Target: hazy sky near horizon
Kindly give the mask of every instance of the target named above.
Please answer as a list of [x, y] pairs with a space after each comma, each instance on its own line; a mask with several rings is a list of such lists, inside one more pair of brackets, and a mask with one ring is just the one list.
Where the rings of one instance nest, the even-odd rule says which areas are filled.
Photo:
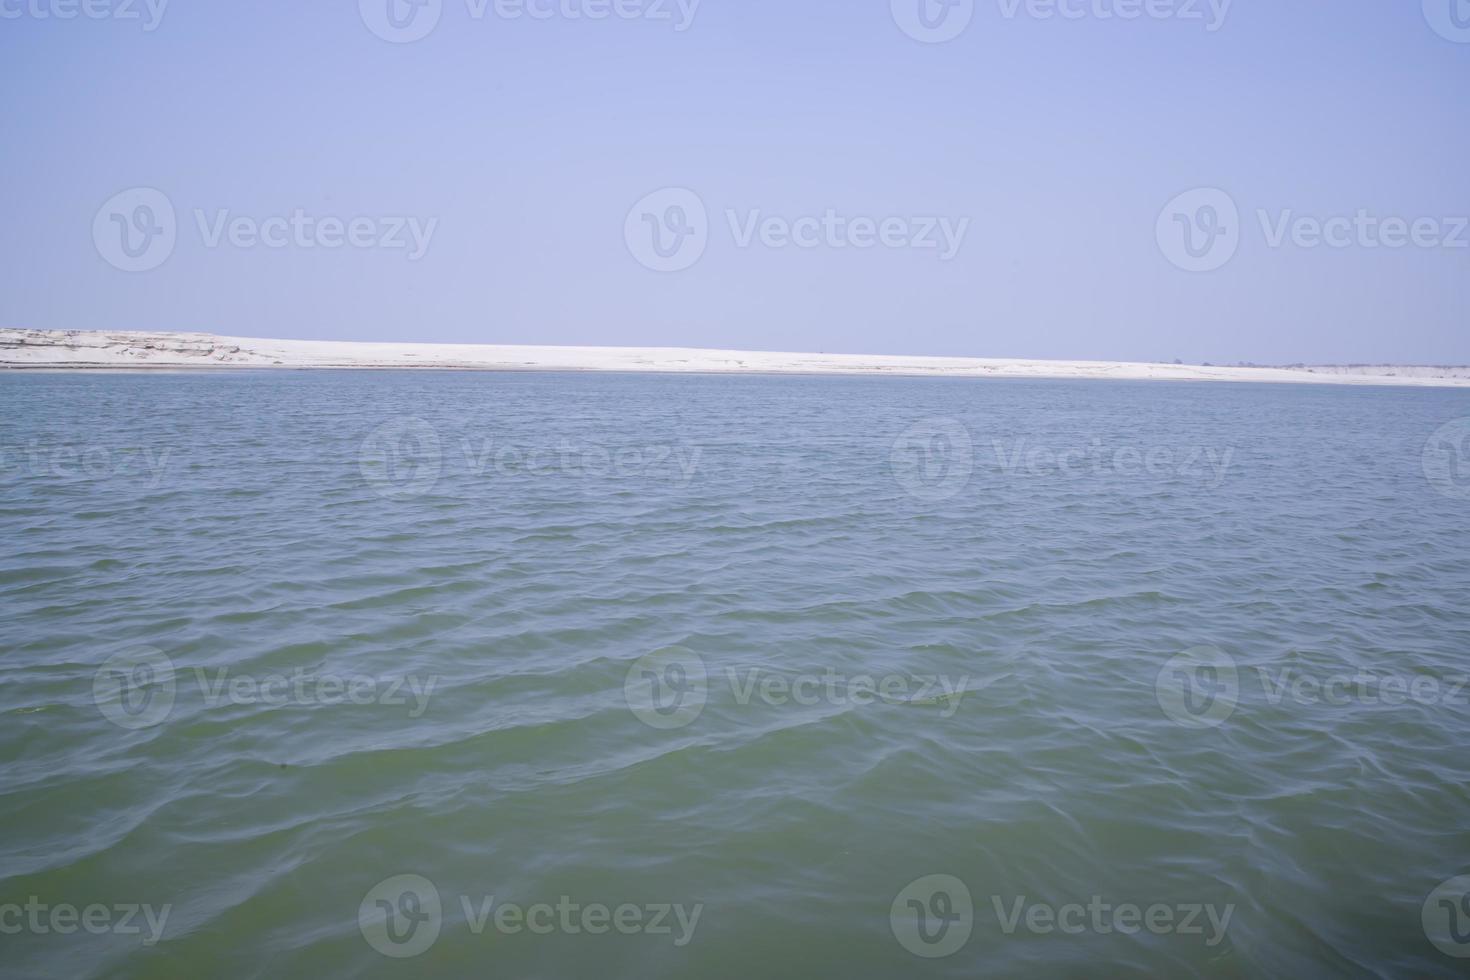
[[296, 338], [595, 345], [644, 345], [1064, 358], [1470, 363], [1470, 112], [1470, 0], [1054, 0], [585, 0], [260, 0], [249, 5], [155, 0], [0, 0], [0, 76], [5, 82], [3, 191], [10, 228], [0, 239], [0, 325], [58, 329], [166, 329]]

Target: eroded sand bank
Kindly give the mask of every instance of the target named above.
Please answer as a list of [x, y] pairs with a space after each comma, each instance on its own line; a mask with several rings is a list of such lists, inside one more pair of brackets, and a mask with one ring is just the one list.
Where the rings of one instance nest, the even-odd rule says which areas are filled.
[[931, 377], [1070, 378], [1133, 380], [1180, 380], [1470, 387], [1470, 367], [1328, 365], [1308, 367], [1241, 367], [1119, 362], [760, 352], [674, 348], [571, 347], [338, 342], [262, 339], [194, 333], [20, 330], [0, 328], [0, 368], [65, 369], [141, 369], [280, 368], [512, 370], [883, 375]]

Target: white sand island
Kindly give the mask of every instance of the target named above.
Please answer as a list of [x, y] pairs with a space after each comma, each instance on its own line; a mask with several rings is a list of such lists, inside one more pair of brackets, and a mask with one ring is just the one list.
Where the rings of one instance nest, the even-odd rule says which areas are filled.
[[509, 371], [596, 371], [670, 373], [731, 373], [910, 376], [915, 377], [1086, 379], [1304, 383], [1415, 386], [1470, 387], [1470, 367], [1335, 365], [1292, 367], [1258, 367], [1119, 362], [762, 352], [671, 348], [574, 347], [345, 342], [262, 339], [192, 333], [83, 331], [49, 331], [0, 328], [0, 368], [67, 370], [98, 369], [423, 369]]

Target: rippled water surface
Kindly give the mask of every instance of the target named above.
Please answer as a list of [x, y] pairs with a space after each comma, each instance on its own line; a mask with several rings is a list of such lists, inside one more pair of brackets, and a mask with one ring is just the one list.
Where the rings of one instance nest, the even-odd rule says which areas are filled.
[[1470, 408], [1465, 392], [1294, 386], [800, 378], [303, 372], [212, 375], [13, 375], [0, 377], [0, 930], [0, 972], [15, 976], [502, 977], [1464, 976], [1470, 950], [1470, 902], [1451, 880], [1470, 871], [1469, 495], [1425, 477], [1426, 439]]

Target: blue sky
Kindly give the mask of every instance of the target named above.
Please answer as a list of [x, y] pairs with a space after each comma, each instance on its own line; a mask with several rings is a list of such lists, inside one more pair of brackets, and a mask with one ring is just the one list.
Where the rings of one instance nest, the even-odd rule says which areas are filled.
[[[417, 12], [403, 0], [264, 0], [243, 4], [150, 0], [62, 0], [0, 0], [0, 74], [6, 84], [2, 325], [43, 328], [196, 330], [294, 338], [707, 347], [1038, 357], [1208, 360], [1470, 362], [1470, 167], [1470, 0], [1214, 0], [978, 0], [948, 10], [937, 0], [700, 0], [548, 0], [432, 0]], [[679, 249], [664, 272], [648, 246], [655, 231]]]

